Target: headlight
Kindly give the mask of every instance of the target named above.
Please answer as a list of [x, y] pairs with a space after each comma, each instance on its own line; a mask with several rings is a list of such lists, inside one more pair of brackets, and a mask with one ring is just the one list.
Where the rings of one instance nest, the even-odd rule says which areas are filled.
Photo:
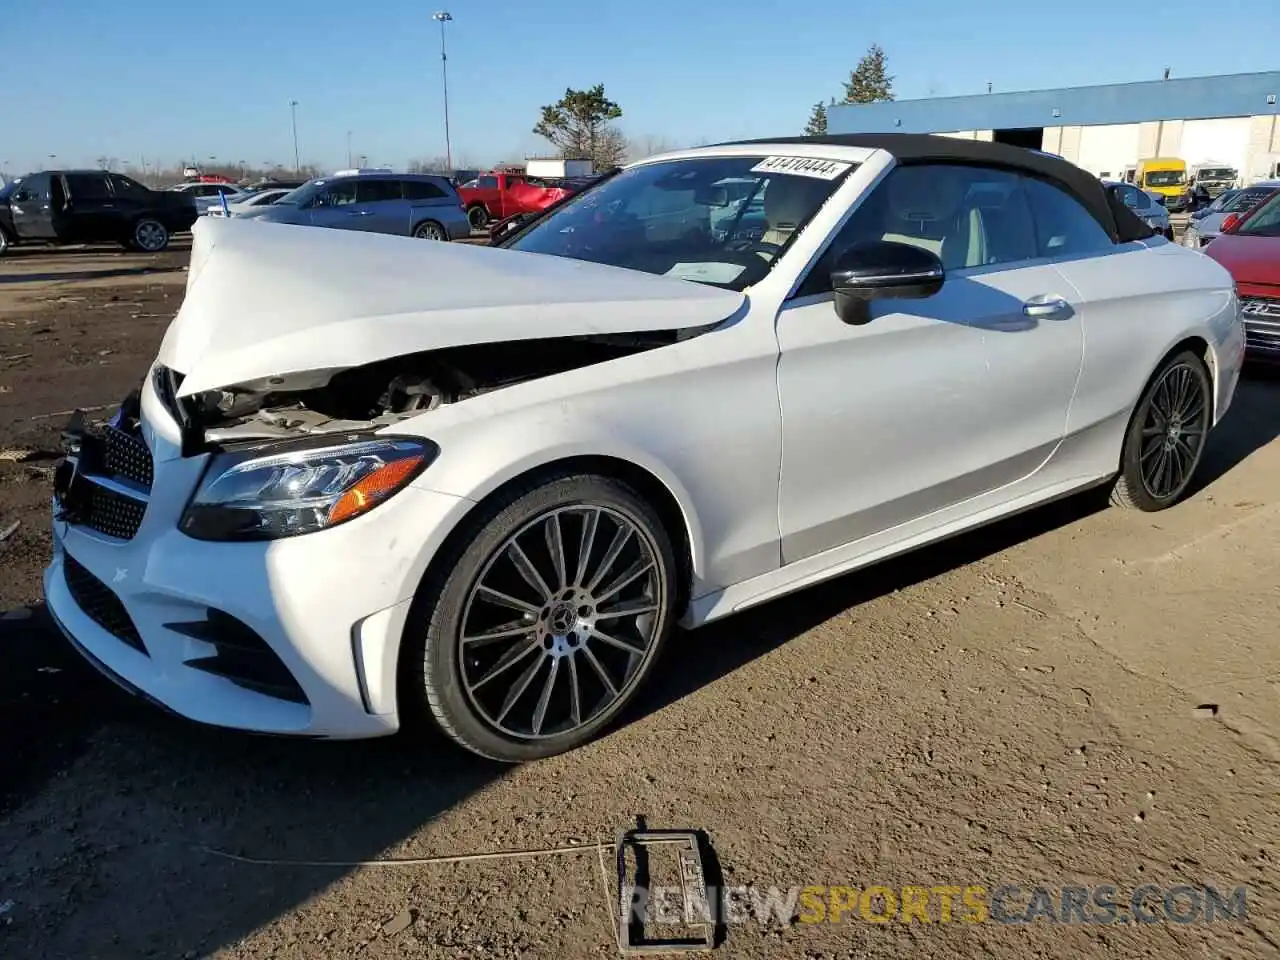
[[358, 441], [320, 446], [315, 442], [283, 448], [223, 454], [215, 457], [180, 522], [181, 531], [195, 538], [209, 540], [260, 540], [294, 536], [329, 528], [366, 513], [404, 487], [434, 459], [439, 449], [429, 441], [405, 438], [373, 438]]

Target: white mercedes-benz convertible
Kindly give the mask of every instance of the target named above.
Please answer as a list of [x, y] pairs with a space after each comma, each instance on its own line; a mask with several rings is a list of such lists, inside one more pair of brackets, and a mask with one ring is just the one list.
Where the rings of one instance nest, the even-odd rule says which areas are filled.
[[1110, 484], [1114, 503], [1149, 511], [1174, 505], [1191, 485], [1208, 433], [1230, 404], [1245, 348], [1235, 289], [1224, 268], [1152, 233], [1094, 179], [1060, 158], [996, 144], [930, 137], [878, 135], [733, 143], [659, 156], [627, 167], [486, 248], [208, 217], [197, 224], [186, 297], [143, 384], [108, 425], [73, 422], [55, 483], [53, 559], [45, 575], [49, 609], [74, 645], [120, 684], [192, 720], [247, 730], [328, 738], [385, 735], [415, 720], [432, 721], [470, 751], [507, 761], [538, 759], [597, 736], [639, 691], [678, 621], [689, 628], [1084, 488]]

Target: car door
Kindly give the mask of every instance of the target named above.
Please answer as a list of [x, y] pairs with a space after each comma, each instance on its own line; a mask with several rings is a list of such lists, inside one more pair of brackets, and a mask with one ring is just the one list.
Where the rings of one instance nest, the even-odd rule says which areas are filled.
[[[178, 204], [169, 200], [165, 194], [153, 192], [138, 182], [120, 174], [110, 174], [110, 183], [114, 198], [113, 216], [109, 225], [111, 240], [130, 236], [134, 222], [145, 213], [155, 213], [158, 209], [173, 209]], [[184, 230], [191, 225], [188, 219], [179, 225], [166, 224], [171, 231], [180, 227]], [[190, 198], [190, 193], [179, 192], [180, 196]]]
[[1143, 326], [1157, 318], [1168, 302], [1152, 294], [1153, 290], [1172, 297], [1166, 256], [1152, 251], [1141, 241], [1118, 244], [1075, 197], [1046, 183], [1028, 179], [1028, 194], [1037, 228], [1037, 241], [1041, 249], [1054, 255], [1055, 265], [1076, 292], [1086, 347], [1079, 387], [1069, 415], [1068, 432], [1075, 435], [1114, 417], [1126, 414], [1150, 369], [1135, 382], [1134, 370], [1151, 359], [1134, 354], [1144, 346]]
[[19, 239], [51, 240], [57, 238], [51, 194], [51, 174], [39, 173], [24, 178], [15, 189], [10, 200], [10, 208], [15, 231]]
[[327, 227], [345, 229], [360, 229], [359, 223], [360, 217], [352, 212], [356, 205], [357, 178], [345, 178], [333, 181], [319, 192], [310, 211], [310, 220], [313, 225]]
[[[1021, 177], [1005, 171], [958, 165], [920, 165], [896, 167], [855, 210], [778, 315], [779, 391], [783, 420], [783, 455], [779, 510], [783, 563], [793, 562], [934, 513], [1035, 474], [1061, 442], [1081, 363], [1083, 337], [1072, 307], [1070, 287], [1048, 259], [1039, 256]], [[940, 291], [927, 299], [874, 301], [870, 323], [846, 325], [835, 313], [828, 273], [842, 250], [868, 240], [886, 240], [927, 248], [942, 258], [947, 275]]]
[[425, 219], [441, 219], [441, 213], [437, 209], [433, 214], [433, 208], [453, 206], [456, 210], [461, 203], [446, 191], [447, 184], [442, 180], [438, 183], [427, 179], [409, 179], [401, 183], [405, 198], [404, 204], [407, 220], [407, 231], [411, 232], [418, 223]]
[[67, 200], [64, 210], [66, 221], [63, 230], [63, 240], [75, 242], [95, 242], [115, 239], [118, 234], [116, 226], [116, 199], [109, 185], [107, 173], [68, 173], [64, 178], [67, 191]]
[[357, 183], [356, 204], [352, 215], [357, 218], [355, 229], [371, 232], [404, 235], [408, 235], [407, 210], [404, 204], [401, 183], [398, 179], [381, 177], [361, 177]]

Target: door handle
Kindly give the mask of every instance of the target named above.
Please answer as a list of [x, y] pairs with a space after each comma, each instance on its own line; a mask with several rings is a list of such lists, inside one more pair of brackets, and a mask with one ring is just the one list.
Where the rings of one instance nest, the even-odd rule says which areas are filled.
[[1023, 304], [1023, 314], [1030, 318], [1051, 318], [1064, 319], [1074, 314], [1069, 303], [1064, 298], [1053, 296], [1041, 296], [1030, 299]]

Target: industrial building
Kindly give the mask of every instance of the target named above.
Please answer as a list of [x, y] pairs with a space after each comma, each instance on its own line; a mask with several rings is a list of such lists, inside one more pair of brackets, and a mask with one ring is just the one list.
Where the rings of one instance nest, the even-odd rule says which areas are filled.
[[832, 134], [878, 132], [934, 133], [1009, 143], [1056, 153], [1097, 175], [1118, 177], [1140, 160], [1158, 157], [1180, 158], [1189, 166], [1212, 163], [1235, 167], [1243, 184], [1280, 175], [1280, 71], [1055, 89], [830, 106], [827, 127]]

